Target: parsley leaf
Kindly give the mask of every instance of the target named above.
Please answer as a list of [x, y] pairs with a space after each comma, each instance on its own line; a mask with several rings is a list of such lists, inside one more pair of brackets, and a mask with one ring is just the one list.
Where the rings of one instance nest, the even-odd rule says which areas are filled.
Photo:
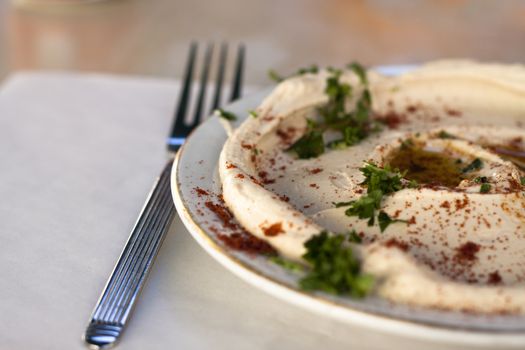
[[229, 121], [233, 121], [237, 120], [237, 116], [234, 113], [226, 111], [222, 109], [216, 109], [215, 112], [219, 117], [225, 119]]
[[302, 272], [306, 269], [305, 268], [302, 264], [289, 260], [279, 256], [273, 256], [269, 258], [270, 261], [292, 272]]
[[318, 66], [314, 64], [310, 65], [310, 66], [298, 69], [295, 73], [287, 77], [285, 77], [281, 75], [274, 70], [272, 69], [268, 71], [268, 77], [273, 81], [277, 83], [278, 83], [288, 78], [299, 75], [303, 75], [308, 73], [313, 74], [317, 74], [319, 70]]
[[[333, 149], [342, 149], [357, 144], [369, 136], [370, 133], [378, 131], [371, 122], [372, 106], [371, 94], [367, 86], [366, 72], [363, 67], [356, 63], [348, 67], [357, 73], [364, 87], [361, 95], [357, 98], [355, 109], [348, 113], [345, 108], [349, 98], [352, 98], [354, 89], [350, 84], [341, 81], [343, 70], [332, 68], [328, 68], [329, 75], [326, 80], [324, 93], [328, 96], [328, 102], [317, 110], [322, 120], [317, 123], [309, 122], [308, 128], [305, 134], [298, 142], [301, 142], [301, 148], [305, 147], [304, 142], [306, 140], [314, 139], [318, 143], [322, 139], [325, 131], [330, 130], [341, 133], [341, 138], [335, 140], [327, 144], [327, 147]], [[324, 146], [320, 153], [314, 152], [297, 152], [298, 158], [309, 158], [318, 156], [324, 152]], [[308, 72], [312, 72], [313, 67], [302, 71]], [[314, 148], [320, 150], [319, 144], [315, 144]], [[290, 149], [295, 150], [295, 143]], [[311, 134], [315, 132], [320, 134], [315, 134], [315, 138]]]
[[249, 110], [248, 112], [251, 117], [256, 118], [258, 117], [258, 115], [257, 111], [253, 110]]
[[332, 202], [333, 205], [337, 208], [345, 206], [349, 206], [353, 204], [354, 201], [351, 201], [347, 202]]
[[375, 221], [375, 210], [380, 208], [381, 200], [383, 196], [383, 192], [380, 190], [375, 190], [353, 202], [351, 207], [346, 210], [345, 213], [348, 216], [357, 216], [361, 219], [368, 219], [368, 226], [372, 226]]
[[522, 186], [525, 186], [525, 177], [520, 177], [520, 182]]
[[480, 187], [480, 193], [487, 193], [489, 192], [491, 188], [491, 184], [487, 183], [483, 183]]
[[278, 83], [284, 80], [285, 78], [276, 72], [275, 70], [271, 69], [268, 72], [268, 76], [270, 79], [271, 80], [277, 83]]
[[307, 251], [302, 257], [311, 265], [312, 269], [305, 277], [300, 280], [300, 287], [305, 290], [319, 290], [333, 294], [342, 295], [350, 295], [357, 298], [365, 297], [372, 290], [374, 283], [372, 276], [363, 274], [361, 270], [361, 263], [354, 255], [352, 248], [345, 244], [346, 235], [329, 235], [327, 231], [323, 231], [308, 240], [304, 245]]
[[347, 65], [347, 67], [353, 71], [359, 78], [362, 84], [364, 85], [368, 85], [368, 79], [367, 81], [366, 71], [364, 67], [360, 64], [356, 62], [353, 62]]
[[306, 133], [292, 145], [289, 149], [296, 152], [299, 158], [304, 159], [316, 157], [324, 153], [325, 147], [324, 142], [321, 131], [313, 130]]
[[482, 168], [483, 167], [483, 163], [481, 159], [479, 158], [475, 158], [469, 165], [462, 169], [462, 173], [466, 173], [472, 171], [478, 170]]
[[355, 230], [352, 230], [349, 234], [349, 238], [347, 239], [351, 242], [360, 244], [361, 242], [362, 244], [362, 238], [357, 234]]
[[404, 175], [397, 171], [393, 171], [387, 164], [384, 168], [380, 168], [375, 165], [371, 163], [366, 163], [364, 167], [360, 168], [360, 170], [365, 177], [365, 180], [361, 183], [367, 186], [367, 192], [369, 193], [376, 190], [381, 190], [383, 194], [387, 194], [401, 190], [403, 187], [401, 180]]
[[444, 139], [456, 139], [457, 137], [443, 130], [441, 130], [437, 135], [439, 138]]
[[[382, 169], [371, 163], [366, 163], [360, 170], [366, 178], [361, 184], [367, 186], [367, 194], [352, 202], [335, 203], [336, 207], [344, 206], [350, 203], [350, 207], [344, 212], [348, 216], [357, 216], [361, 219], [368, 219], [367, 226], [373, 226], [375, 222], [375, 218], [376, 210], [380, 209], [381, 203], [383, 196], [400, 190], [405, 187], [402, 182], [403, 174], [396, 170], [392, 170], [388, 165]], [[403, 220], [392, 220], [384, 211], [380, 211], [377, 219], [382, 233], [391, 223], [398, 222], [407, 222]], [[405, 186], [412, 188], [418, 186], [417, 183], [410, 182]]]
[[486, 183], [488, 182], [488, 178], [484, 176], [480, 177], [476, 177], [474, 180], [475, 183]]
[[384, 231], [390, 224], [398, 222], [402, 222], [406, 223], [408, 221], [404, 220], [392, 219], [386, 212], [382, 211], [380, 211], [378, 215], [378, 221], [381, 232], [385, 232]]

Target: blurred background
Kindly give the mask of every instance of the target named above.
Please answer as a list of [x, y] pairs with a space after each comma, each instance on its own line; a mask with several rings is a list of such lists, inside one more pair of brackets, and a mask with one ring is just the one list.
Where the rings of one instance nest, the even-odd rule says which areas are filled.
[[341, 65], [351, 60], [358, 60], [367, 65], [401, 63], [415, 63], [443, 57], [468, 57], [483, 60], [507, 62], [525, 62], [525, 1], [461, 0], [416, 0], [406, 1], [372, 0], [170, 0], [114, 0], [95, 2], [58, 0], [0, 0], [0, 79], [15, 70], [42, 69], [77, 70], [153, 76], [171, 78], [181, 75], [188, 44], [191, 39], [237, 42], [242, 40], [248, 47], [247, 83], [266, 84], [269, 67], [284, 73], [295, 71], [298, 67], [316, 63], [323, 65]]

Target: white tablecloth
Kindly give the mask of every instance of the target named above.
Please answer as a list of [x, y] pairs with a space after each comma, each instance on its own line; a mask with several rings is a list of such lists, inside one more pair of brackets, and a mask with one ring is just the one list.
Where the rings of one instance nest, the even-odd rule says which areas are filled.
[[[0, 97], [0, 349], [84, 349], [81, 337], [95, 303], [123, 246], [152, 183], [165, 161], [164, 143], [178, 93], [178, 83], [173, 81], [70, 73], [26, 73], [13, 75], [3, 83]], [[429, 344], [344, 324], [303, 310], [269, 296], [240, 280], [209, 257], [196, 243], [176, 217], [165, 241], [131, 321], [118, 348], [123, 349], [381, 349], [452, 349], [443, 344]]]

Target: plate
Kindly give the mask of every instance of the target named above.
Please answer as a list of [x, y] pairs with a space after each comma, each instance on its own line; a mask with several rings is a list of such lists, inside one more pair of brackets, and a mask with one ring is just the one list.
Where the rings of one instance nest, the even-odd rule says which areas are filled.
[[[183, 222], [196, 241], [216, 260], [239, 277], [256, 287], [281, 299], [331, 318], [385, 332], [434, 341], [443, 341], [448, 343], [493, 346], [525, 346], [525, 316], [500, 315], [486, 316], [456, 312], [432, 310], [393, 304], [377, 297], [372, 297], [361, 300], [302, 291], [297, 287], [299, 276], [273, 263], [266, 256], [251, 254], [229, 248], [219, 238], [220, 231], [216, 229], [218, 221], [217, 215], [207, 207], [206, 203], [216, 202], [221, 189], [217, 168], [217, 163], [221, 149], [227, 137], [225, 130], [217, 117], [211, 117], [191, 134], [176, 156], [172, 172], [172, 191], [175, 205]], [[272, 89], [268, 89], [231, 104], [225, 108], [240, 116], [246, 116], [248, 111], [256, 108]], [[385, 74], [397, 74], [409, 70], [412, 66], [389, 66], [377, 68]], [[238, 126], [243, 120], [237, 120], [234, 127]]]

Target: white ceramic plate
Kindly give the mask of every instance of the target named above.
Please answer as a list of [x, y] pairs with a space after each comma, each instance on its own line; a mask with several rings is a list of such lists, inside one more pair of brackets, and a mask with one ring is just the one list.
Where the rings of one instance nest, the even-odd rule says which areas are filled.
[[[350, 298], [336, 297], [322, 293], [307, 293], [297, 288], [298, 276], [269, 261], [266, 256], [256, 256], [228, 248], [218, 237], [213, 227], [219, 227], [216, 214], [206, 208], [205, 202], [211, 199], [196, 192], [197, 188], [216, 195], [220, 194], [220, 184], [217, 171], [217, 163], [220, 152], [227, 136], [217, 117], [212, 117], [195, 130], [188, 139], [177, 155], [172, 172], [172, 190], [175, 204], [183, 222], [196, 240], [209, 254], [228, 269], [256, 287], [284, 300], [329, 317], [383, 331], [436, 341], [444, 341], [451, 343], [490, 346], [508, 346], [525, 347], [525, 317], [504, 315], [484, 316], [453, 312], [438, 311], [395, 305], [381, 299], [372, 297], [362, 300], [354, 300]], [[248, 110], [255, 109], [270, 90], [266, 90], [230, 105], [225, 108], [240, 116], [246, 116]], [[396, 74], [410, 68], [404, 67], [382, 67], [383, 73]], [[243, 121], [239, 119], [235, 126]]]

